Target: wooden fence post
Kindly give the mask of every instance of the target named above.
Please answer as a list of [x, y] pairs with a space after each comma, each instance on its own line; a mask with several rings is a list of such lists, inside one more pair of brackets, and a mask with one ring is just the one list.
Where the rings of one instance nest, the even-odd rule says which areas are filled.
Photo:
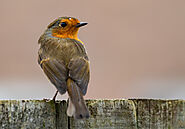
[[141, 99], [130, 99], [128, 100], [87, 100], [86, 102], [91, 113], [91, 117], [86, 120], [75, 120], [72, 118], [67, 117], [66, 113], [67, 105], [66, 101], [56, 101], [56, 102], [48, 100], [0, 100], [0, 129], [185, 129], [185, 100], [163, 100]]

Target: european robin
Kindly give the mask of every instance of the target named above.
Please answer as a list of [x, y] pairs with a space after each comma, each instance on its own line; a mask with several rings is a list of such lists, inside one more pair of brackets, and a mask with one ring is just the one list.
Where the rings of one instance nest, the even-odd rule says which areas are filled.
[[79, 40], [77, 35], [80, 27], [87, 25], [87, 23], [81, 22], [77, 19], [72, 17], [60, 17], [49, 24], [47, 28], [40, 38], [38, 42], [40, 44], [40, 48], [38, 52], [38, 62], [46, 75], [51, 82], [55, 86], [57, 90], [61, 95], [67, 92], [69, 96], [69, 102], [67, 112], [67, 116], [72, 116], [77, 119], [88, 118], [90, 116], [83, 97], [86, 94], [89, 81], [90, 72], [89, 71], [89, 60], [85, 49], [84, 44], [81, 40]]

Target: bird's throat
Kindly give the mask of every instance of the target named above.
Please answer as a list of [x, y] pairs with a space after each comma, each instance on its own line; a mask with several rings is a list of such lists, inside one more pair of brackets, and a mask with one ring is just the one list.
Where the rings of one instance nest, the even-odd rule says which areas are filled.
[[78, 41], [81, 41], [78, 39], [77, 32], [76, 33], [72, 32], [66, 32], [56, 31], [52, 31], [52, 36], [60, 38], [67, 38], [74, 39]]

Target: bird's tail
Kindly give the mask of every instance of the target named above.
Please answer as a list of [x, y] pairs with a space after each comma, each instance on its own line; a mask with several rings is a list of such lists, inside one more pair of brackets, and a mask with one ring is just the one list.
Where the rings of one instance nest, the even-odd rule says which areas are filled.
[[70, 116], [72, 116], [77, 119], [89, 118], [90, 114], [89, 116], [89, 112], [85, 104], [85, 102], [83, 98], [83, 96], [80, 89], [77, 85], [73, 80], [69, 78], [67, 81], [67, 89], [69, 97], [69, 103], [67, 111], [67, 115]]

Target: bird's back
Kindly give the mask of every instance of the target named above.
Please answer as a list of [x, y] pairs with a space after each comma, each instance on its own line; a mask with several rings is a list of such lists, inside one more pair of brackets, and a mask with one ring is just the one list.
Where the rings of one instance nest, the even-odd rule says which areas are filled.
[[41, 45], [42, 46], [39, 51], [40, 51], [40, 54], [47, 57], [56, 59], [62, 61], [67, 66], [69, 62], [72, 58], [75, 58], [82, 57], [88, 60], [87, 54], [85, 50], [84, 46], [81, 42], [74, 39], [66, 38], [59, 38], [53, 37], [49, 35], [43, 35], [39, 40], [39, 42]]

